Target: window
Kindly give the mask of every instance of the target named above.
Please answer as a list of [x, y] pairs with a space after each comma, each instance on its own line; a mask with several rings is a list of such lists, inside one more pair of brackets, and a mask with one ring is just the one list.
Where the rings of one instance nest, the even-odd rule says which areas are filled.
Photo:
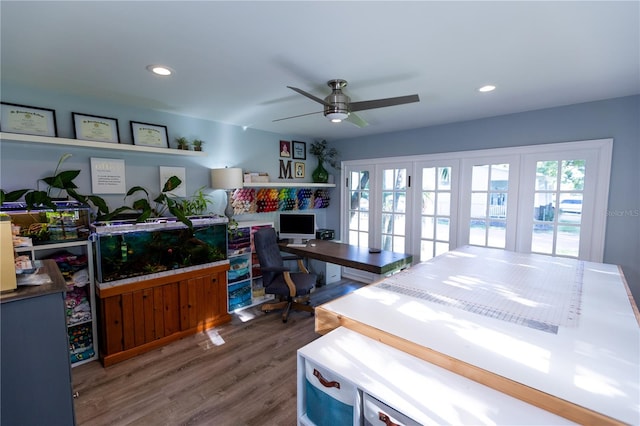
[[[599, 262], [603, 257], [612, 139], [598, 140], [427, 155], [402, 158], [345, 162], [345, 172], [349, 182], [344, 201], [347, 213], [342, 229], [348, 229], [346, 242], [362, 246], [377, 246], [378, 240], [383, 249], [413, 253], [415, 262], [424, 261], [457, 247], [467, 244], [570, 257]], [[411, 185], [412, 172], [418, 184]]]

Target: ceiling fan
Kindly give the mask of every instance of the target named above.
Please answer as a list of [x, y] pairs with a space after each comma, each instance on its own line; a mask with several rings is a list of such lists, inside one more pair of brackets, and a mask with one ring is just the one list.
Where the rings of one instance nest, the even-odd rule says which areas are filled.
[[[327, 85], [332, 89], [332, 93], [322, 99], [296, 87], [288, 86], [287, 87], [325, 106], [323, 112], [325, 117], [329, 118], [333, 122], [347, 121], [359, 127], [363, 127], [369, 124], [353, 112], [417, 102], [419, 102], [419, 96], [416, 94], [397, 97], [355, 102], [351, 102], [350, 97], [343, 93], [342, 89], [347, 86], [347, 81], [340, 79], [334, 79], [327, 82]], [[274, 122], [319, 113], [315, 112], [273, 120]]]

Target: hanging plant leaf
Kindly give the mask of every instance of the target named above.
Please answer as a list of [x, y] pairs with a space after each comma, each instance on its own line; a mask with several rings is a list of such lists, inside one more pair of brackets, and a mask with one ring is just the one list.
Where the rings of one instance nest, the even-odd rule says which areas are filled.
[[135, 186], [131, 188], [130, 188], [128, 192], [126, 193], [125, 198], [139, 191], [143, 191], [148, 197], [149, 194], [146, 189], [140, 186]]
[[98, 196], [92, 195], [87, 196], [87, 198], [98, 208], [98, 212], [102, 214], [106, 214], [109, 213], [109, 209], [104, 199]]
[[5, 192], [4, 190], [0, 190], [0, 204], [4, 203], [5, 202], [14, 202], [18, 200], [30, 190], [26, 189], [20, 189], [22, 190], [17, 190], [6, 193]]
[[182, 182], [177, 176], [171, 176], [165, 183], [162, 192], [169, 192], [173, 190], [179, 186]]
[[51, 187], [60, 189], [77, 188], [73, 181], [79, 174], [81, 170], [70, 170], [61, 172], [54, 176], [42, 178], [41, 180]]
[[32, 191], [25, 194], [25, 200], [27, 204], [27, 209], [33, 209], [43, 205], [48, 207], [55, 211], [57, 207], [53, 202], [49, 196], [46, 191]]

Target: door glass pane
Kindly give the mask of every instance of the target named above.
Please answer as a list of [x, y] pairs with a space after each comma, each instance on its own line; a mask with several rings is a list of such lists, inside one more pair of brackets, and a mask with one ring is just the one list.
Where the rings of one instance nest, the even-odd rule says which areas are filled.
[[434, 242], [430, 240], [421, 240], [420, 249], [421, 247], [421, 253], [420, 257], [421, 261], [425, 261], [430, 259], [434, 257]]
[[488, 247], [501, 248], [505, 248], [506, 240], [506, 222], [500, 221], [495, 221], [490, 224], [489, 230], [488, 228], [487, 245]]
[[436, 229], [436, 239], [442, 241], [448, 241], [450, 232], [450, 220], [447, 218], [439, 218], [437, 222]]
[[437, 212], [438, 216], [449, 216], [450, 212], [450, 200], [451, 194], [448, 192], [439, 192], [437, 198], [437, 206], [438, 210]]
[[547, 190], [554, 191], [556, 190], [557, 180], [558, 165], [557, 161], [539, 161], [537, 164], [537, 170], [535, 186], [535, 190]]
[[383, 171], [383, 190], [393, 190], [395, 187], [395, 177], [394, 170], [392, 169], [387, 169]]
[[422, 203], [421, 216], [420, 249], [421, 247], [420, 260], [424, 261], [432, 258], [440, 252], [447, 252], [450, 246], [449, 242], [451, 233], [450, 221], [451, 207], [451, 167], [422, 167], [422, 180], [421, 197]]
[[382, 196], [383, 200], [382, 207], [382, 211], [387, 212], [393, 212], [394, 210], [394, 193], [392, 192], [383, 192]]
[[469, 244], [474, 245], [484, 246], [486, 241], [486, 224], [484, 220], [472, 220], [470, 224]]
[[580, 230], [580, 226], [566, 226], [562, 225], [558, 227], [557, 245], [556, 248], [556, 254], [562, 256], [578, 257], [579, 253]]
[[435, 228], [434, 217], [422, 216], [421, 233], [421, 240], [434, 240], [434, 232]]
[[580, 233], [581, 229], [584, 181], [586, 169], [586, 161], [579, 159], [565, 160], [557, 160], [537, 161], [536, 170], [533, 215], [534, 220], [531, 243], [531, 252], [572, 257], [579, 257]]
[[369, 172], [365, 170], [361, 171], [353, 171], [349, 173], [349, 229], [348, 236], [350, 244], [361, 246], [368, 246], [369, 222]]
[[584, 190], [585, 165], [585, 160], [562, 160], [561, 165], [561, 183], [560, 190]]
[[383, 182], [383, 189], [381, 193], [382, 201], [381, 229], [382, 245], [382, 249], [399, 252], [404, 252], [408, 249], [405, 246], [406, 241], [405, 237], [406, 215], [407, 207], [406, 203], [407, 197], [407, 190], [406, 186], [407, 176], [407, 168], [390, 168], [382, 170]]
[[487, 165], [481, 165], [479, 166], [474, 166], [472, 170], [472, 191], [486, 191], [488, 188], [488, 171], [489, 169]]
[[436, 174], [435, 176], [436, 168], [424, 168], [422, 178], [422, 187], [423, 191], [432, 191], [436, 189]]
[[442, 191], [451, 191], [451, 167], [438, 167], [437, 170], [438, 170], [437, 174], [438, 180], [438, 188]]
[[534, 224], [533, 228], [532, 241], [532, 252], [544, 254], [553, 254], [554, 224], [546, 225], [538, 225]]
[[471, 199], [471, 217], [478, 218], [482, 218], [486, 217], [487, 203], [487, 193], [473, 193]]
[[509, 164], [502, 163], [488, 165], [474, 166], [472, 170], [472, 187], [470, 216], [472, 219], [470, 225], [470, 244], [502, 248], [506, 247], [506, 223], [508, 202], [509, 174]]
[[435, 192], [422, 192], [422, 214], [429, 215], [433, 215], [435, 211]]

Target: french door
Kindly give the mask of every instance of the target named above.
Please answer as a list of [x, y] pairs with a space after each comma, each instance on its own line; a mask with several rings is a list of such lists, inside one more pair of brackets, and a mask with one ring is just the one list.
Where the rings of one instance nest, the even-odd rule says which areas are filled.
[[461, 168], [460, 201], [461, 208], [459, 212], [459, 245], [470, 245], [515, 250], [516, 228], [515, 224], [517, 216], [519, 184], [519, 157], [514, 155], [508, 156], [497, 156], [493, 156], [463, 159]]
[[419, 218], [419, 222], [413, 222], [419, 227], [412, 234], [416, 236], [416, 240], [413, 245], [413, 253], [419, 253], [419, 261], [425, 261], [448, 251], [452, 248], [452, 242], [456, 242], [458, 200], [459, 160], [447, 160], [443, 161], [418, 161], [415, 166], [416, 186], [414, 192], [414, 217]]
[[347, 184], [343, 199], [343, 241], [352, 244], [414, 254], [414, 262], [424, 261], [462, 245], [472, 245], [577, 258], [601, 263], [603, 257], [610, 168], [613, 141], [609, 139], [428, 155], [402, 158], [344, 162]]

